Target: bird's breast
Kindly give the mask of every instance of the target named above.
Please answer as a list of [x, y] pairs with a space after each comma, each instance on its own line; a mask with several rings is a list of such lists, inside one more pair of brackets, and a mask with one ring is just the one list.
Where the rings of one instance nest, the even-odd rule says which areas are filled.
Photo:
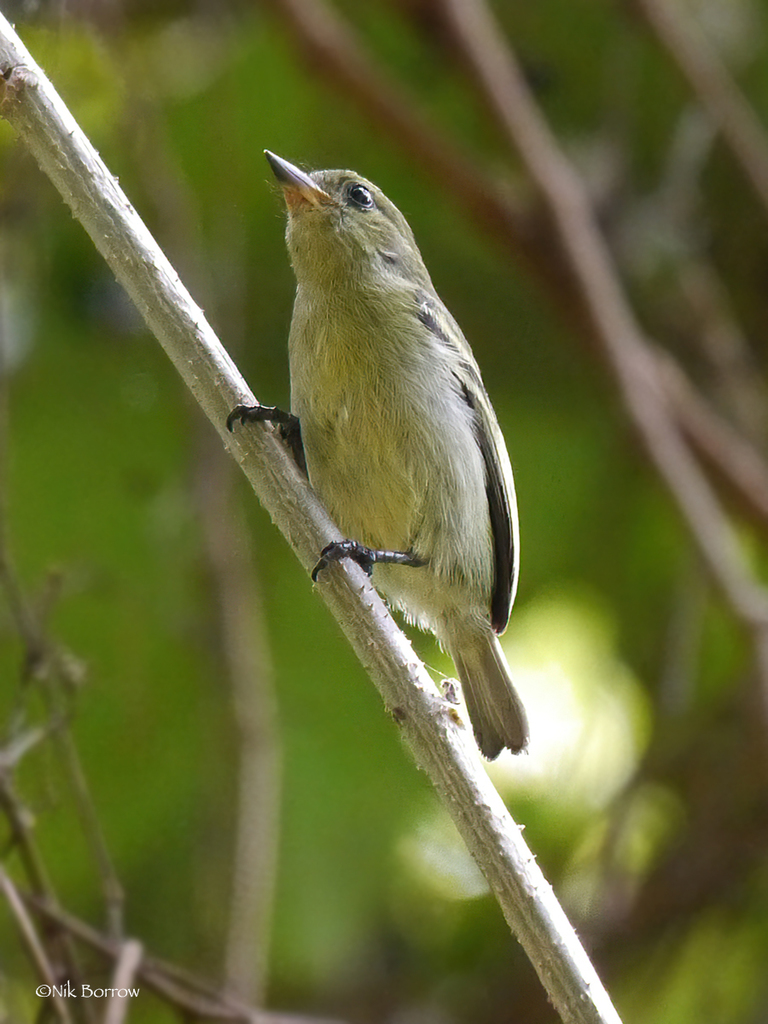
[[295, 311], [290, 343], [292, 410], [300, 419], [310, 481], [345, 535], [375, 548], [417, 551], [449, 570], [465, 557], [456, 550], [461, 542], [473, 564], [489, 559], [489, 520], [485, 490], [485, 470], [476, 438], [474, 414], [462, 395], [447, 355], [411, 309], [384, 319], [375, 306], [349, 315], [329, 314], [307, 305]]
[[347, 371], [343, 380], [329, 379], [296, 396], [295, 403], [300, 419], [310, 481], [345, 534], [373, 547], [403, 550], [410, 547], [421, 502], [427, 485], [414, 451], [415, 415], [395, 387], [388, 388], [386, 398], [381, 398], [382, 382], [378, 377], [375, 387], [365, 371], [360, 375]]

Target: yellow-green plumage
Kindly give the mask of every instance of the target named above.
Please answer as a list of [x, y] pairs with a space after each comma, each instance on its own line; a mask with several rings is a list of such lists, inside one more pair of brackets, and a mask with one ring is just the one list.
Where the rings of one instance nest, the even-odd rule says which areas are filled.
[[405, 218], [376, 186], [350, 171], [319, 171], [308, 175], [272, 154], [267, 155], [285, 194], [289, 212], [287, 244], [298, 284], [289, 340], [292, 412], [299, 418], [309, 479], [346, 537], [372, 548], [412, 553], [421, 565], [375, 564], [372, 579], [389, 601], [422, 627], [433, 631], [455, 661], [478, 742], [485, 756], [494, 758], [504, 746], [516, 751], [527, 745], [528, 732], [524, 711], [514, 689], [496, 634], [505, 628], [517, 580], [518, 527], [512, 472], [501, 434], [468, 343], [436, 293]]

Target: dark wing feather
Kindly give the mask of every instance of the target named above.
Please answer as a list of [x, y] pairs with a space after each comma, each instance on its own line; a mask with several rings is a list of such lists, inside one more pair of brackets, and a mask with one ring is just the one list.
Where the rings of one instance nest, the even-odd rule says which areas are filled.
[[[517, 582], [517, 556], [516, 531], [517, 511], [505, 479], [499, 449], [503, 442], [495, 417], [486, 396], [487, 410], [485, 416], [481, 404], [476, 401], [466, 385], [461, 385], [466, 400], [476, 414], [475, 431], [486, 469], [486, 488], [494, 547], [494, 587], [491, 603], [491, 623], [496, 633], [501, 634], [507, 626]], [[494, 418], [490, 422], [487, 412]]]
[[494, 547], [494, 586], [491, 603], [491, 623], [496, 633], [502, 633], [507, 624], [517, 585], [519, 540], [517, 510], [512, 473], [503, 437], [474, 359], [460, 330], [443, 306], [424, 292], [417, 292], [417, 317], [442, 343], [451, 348], [458, 357], [458, 370], [456, 378], [465, 400], [475, 414], [475, 428], [477, 441], [484, 461], [486, 473], [486, 490]]

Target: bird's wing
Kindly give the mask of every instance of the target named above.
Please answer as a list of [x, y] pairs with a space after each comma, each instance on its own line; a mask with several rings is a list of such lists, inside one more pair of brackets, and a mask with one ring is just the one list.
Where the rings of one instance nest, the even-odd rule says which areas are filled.
[[473, 387], [461, 382], [466, 400], [476, 413], [476, 434], [486, 468], [486, 489], [494, 546], [495, 577], [491, 606], [491, 622], [496, 633], [502, 633], [506, 627], [517, 587], [519, 554], [519, 529], [512, 471], [506, 447], [492, 407], [478, 374]]
[[512, 469], [504, 440], [478, 368], [468, 344], [456, 322], [438, 298], [419, 290], [416, 295], [418, 319], [445, 345], [453, 350], [457, 358], [455, 375], [464, 398], [475, 414], [475, 428], [486, 471], [486, 489], [494, 547], [494, 587], [491, 604], [491, 623], [497, 633], [503, 632], [506, 627], [517, 587], [519, 559], [519, 527]]

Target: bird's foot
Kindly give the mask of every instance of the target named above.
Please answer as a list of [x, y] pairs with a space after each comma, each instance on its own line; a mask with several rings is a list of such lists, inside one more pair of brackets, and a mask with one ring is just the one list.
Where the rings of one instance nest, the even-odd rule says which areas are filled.
[[372, 549], [353, 540], [345, 540], [331, 543], [324, 548], [319, 559], [312, 572], [312, 580], [316, 582], [319, 574], [333, 562], [339, 561], [344, 558], [349, 558], [354, 561], [365, 571], [367, 575], [371, 576], [374, 564], [397, 564], [415, 566], [422, 566], [426, 563], [410, 552], [404, 552]]
[[228, 430], [232, 433], [236, 423], [246, 424], [252, 422], [273, 422], [280, 425], [280, 435], [292, 450], [296, 462], [300, 469], [306, 474], [306, 461], [303, 446], [300, 423], [298, 417], [277, 407], [261, 405], [252, 406], [238, 405], [230, 413], [227, 418], [226, 423]]
[[238, 405], [229, 413], [226, 422], [227, 428], [232, 433], [235, 423], [245, 424], [251, 422], [275, 422], [289, 427], [298, 426], [298, 418], [287, 412], [277, 407], [258, 404], [254, 406]]

